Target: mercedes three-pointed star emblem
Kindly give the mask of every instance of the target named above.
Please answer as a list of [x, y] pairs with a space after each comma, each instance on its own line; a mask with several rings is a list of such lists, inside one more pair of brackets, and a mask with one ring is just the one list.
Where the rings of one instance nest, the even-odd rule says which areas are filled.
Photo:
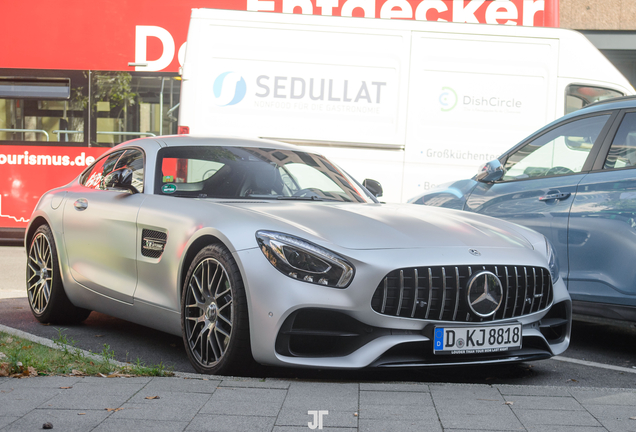
[[503, 297], [503, 289], [499, 278], [493, 273], [489, 271], [482, 271], [472, 275], [468, 282], [467, 297], [469, 307], [478, 317], [487, 317], [491, 316], [497, 311], [501, 304]]

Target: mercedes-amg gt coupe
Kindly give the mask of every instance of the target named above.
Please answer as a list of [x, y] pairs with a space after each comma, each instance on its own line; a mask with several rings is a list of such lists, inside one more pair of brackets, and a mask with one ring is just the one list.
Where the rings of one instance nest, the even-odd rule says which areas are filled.
[[35, 209], [26, 232], [28, 301], [36, 319], [44, 323], [81, 323], [94, 310], [182, 337], [189, 360], [198, 372], [213, 374], [242, 374], [255, 362], [267, 365], [316, 368], [413, 367], [499, 363], [544, 359], [562, 353], [570, 342], [571, 300], [561, 278], [553, 248], [543, 235], [518, 225], [477, 214], [439, 208], [378, 202], [382, 186], [371, 180], [359, 183], [325, 158], [300, 147], [267, 140], [182, 135], [136, 139], [110, 149], [68, 185], [46, 192]]

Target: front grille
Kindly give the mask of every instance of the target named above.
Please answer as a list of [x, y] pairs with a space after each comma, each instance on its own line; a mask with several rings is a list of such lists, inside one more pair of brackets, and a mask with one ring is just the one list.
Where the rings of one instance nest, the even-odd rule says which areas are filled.
[[[549, 270], [539, 267], [503, 265], [499, 266], [489, 265], [481, 266], [446, 266], [407, 268], [392, 271], [378, 285], [371, 302], [372, 309], [380, 314], [399, 317], [444, 321], [479, 322], [518, 317], [546, 309], [553, 301], [553, 289]], [[490, 271], [498, 277], [503, 288], [503, 297], [499, 309], [490, 317], [482, 318], [473, 313], [469, 307], [467, 297], [467, 284], [472, 274], [483, 270]]]

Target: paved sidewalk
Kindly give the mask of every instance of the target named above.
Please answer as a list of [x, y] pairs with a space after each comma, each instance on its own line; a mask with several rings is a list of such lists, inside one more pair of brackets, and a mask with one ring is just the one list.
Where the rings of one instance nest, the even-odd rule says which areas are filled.
[[285, 432], [310, 430], [315, 417], [308, 412], [328, 411], [322, 415], [322, 430], [353, 431], [416, 431], [421, 432], [454, 431], [577, 431], [636, 431], [636, 399], [636, 391], [617, 389], [587, 389], [583, 388], [396, 383], [338, 383], [251, 379], [183, 375], [173, 378], [145, 378], [43, 377], [20, 379], [0, 378], [0, 431], [40, 431], [45, 423], [51, 423], [56, 431], [154, 431], [272, 431]]

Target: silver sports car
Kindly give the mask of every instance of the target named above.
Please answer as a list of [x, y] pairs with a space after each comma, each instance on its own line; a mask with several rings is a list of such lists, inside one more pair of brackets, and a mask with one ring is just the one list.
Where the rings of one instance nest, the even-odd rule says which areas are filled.
[[219, 374], [240, 373], [254, 361], [267, 365], [324, 368], [405, 367], [495, 363], [542, 359], [562, 353], [570, 342], [571, 300], [559, 274], [555, 254], [544, 236], [520, 226], [472, 213], [429, 207], [380, 203], [368, 190], [380, 191], [379, 184], [369, 181], [367, 189], [323, 157], [286, 144], [263, 140], [174, 136], [136, 139], [110, 149], [73, 182], [44, 194], [36, 207], [26, 233], [28, 298], [35, 318], [44, 323], [79, 323], [93, 310], [182, 336], [187, 354], [197, 372]]

